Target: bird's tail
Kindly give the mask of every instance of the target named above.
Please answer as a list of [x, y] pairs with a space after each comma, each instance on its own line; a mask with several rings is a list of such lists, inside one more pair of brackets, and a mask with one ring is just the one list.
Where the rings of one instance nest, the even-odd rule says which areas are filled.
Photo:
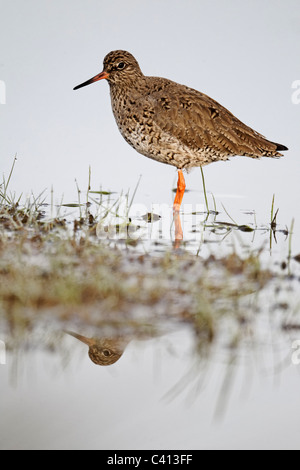
[[276, 144], [276, 150], [283, 151], [287, 151], [288, 149], [287, 147], [281, 144], [280, 144], [273, 142], [272, 142], [275, 146]]

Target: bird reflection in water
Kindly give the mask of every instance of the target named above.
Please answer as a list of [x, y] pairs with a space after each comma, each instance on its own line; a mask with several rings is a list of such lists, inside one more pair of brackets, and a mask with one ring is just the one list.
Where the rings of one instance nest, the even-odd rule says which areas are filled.
[[179, 210], [174, 210], [173, 215], [174, 224], [175, 228], [175, 236], [173, 244], [173, 249], [175, 250], [179, 250], [183, 241], [183, 232], [181, 222], [180, 214]]
[[72, 336], [87, 345], [89, 348], [88, 354], [91, 360], [94, 364], [103, 366], [107, 366], [111, 365], [115, 363], [120, 359], [123, 354], [126, 347], [129, 341], [122, 337], [110, 338], [106, 337], [100, 338], [89, 338], [79, 334], [69, 331], [65, 331], [65, 333]]

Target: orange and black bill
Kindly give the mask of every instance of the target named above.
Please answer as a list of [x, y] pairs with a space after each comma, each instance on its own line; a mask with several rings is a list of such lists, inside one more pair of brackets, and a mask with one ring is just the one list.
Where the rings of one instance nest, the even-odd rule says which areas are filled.
[[93, 83], [100, 80], [105, 79], [109, 77], [109, 74], [106, 72], [104, 71], [99, 74], [95, 76], [87, 81], [75, 87], [74, 90], [76, 90], [80, 88], [84, 87]]

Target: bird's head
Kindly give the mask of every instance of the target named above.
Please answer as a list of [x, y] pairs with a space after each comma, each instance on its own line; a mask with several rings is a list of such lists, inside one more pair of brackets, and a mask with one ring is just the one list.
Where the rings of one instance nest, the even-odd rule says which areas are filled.
[[117, 337], [115, 338], [109, 338], [105, 337], [96, 339], [94, 338], [89, 338], [79, 334], [69, 331], [65, 331], [65, 333], [74, 337], [89, 347], [89, 351], [88, 353], [91, 361], [97, 365], [106, 366], [112, 365], [120, 359], [124, 352], [127, 342], [124, 338]]
[[74, 90], [81, 88], [95, 82], [103, 79], [107, 79], [110, 85], [118, 85], [120, 86], [128, 84], [134, 84], [138, 77], [142, 77], [143, 75], [140, 68], [138, 63], [132, 54], [126, 51], [117, 50], [111, 52], [104, 57], [103, 67], [103, 71], [99, 74], [95, 76], [87, 81], [75, 87]]

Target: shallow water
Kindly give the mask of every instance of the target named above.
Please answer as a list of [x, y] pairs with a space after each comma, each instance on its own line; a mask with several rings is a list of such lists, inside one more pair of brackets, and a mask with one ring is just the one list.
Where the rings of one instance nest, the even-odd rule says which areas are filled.
[[[242, 337], [234, 344], [234, 324], [231, 325], [230, 310], [218, 323], [217, 337], [212, 341], [203, 340], [201, 327], [184, 320], [184, 302], [188, 311], [190, 307], [188, 295], [174, 292], [152, 305], [135, 304], [110, 323], [107, 316], [104, 328], [95, 327], [102, 314], [94, 311], [87, 323], [75, 313], [66, 321], [58, 320], [54, 312], [41, 316], [23, 333], [7, 343], [5, 365], [0, 365], [1, 394], [0, 409], [1, 417], [0, 448], [5, 449], [194, 449], [299, 448], [299, 426], [297, 413], [300, 377], [299, 277], [299, 263], [291, 258], [289, 266], [280, 266], [287, 261], [290, 234], [285, 233], [285, 226], [277, 226], [275, 234], [269, 231], [268, 221], [260, 226], [260, 215], [249, 211], [232, 211], [230, 217], [237, 222], [237, 227], [222, 208], [219, 214], [182, 213], [184, 240], [176, 249], [179, 261], [187, 251], [201, 263], [212, 257], [228, 259], [231, 252], [243, 257], [262, 249], [261, 264], [279, 275], [255, 293], [243, 280], [243, 273], [229, 272], [228, 284], [235, 283], [246, 291], [238, 301], [241, 311], [240, 329], [236, 334]], [[134, 281], [139, 270], [145, 274], [148, 284], [155, 281], [156, 271], [150, 264], [137, 268], [133, 259], [143, 253], [152, 259], [172, 249], [174, 234], [171, 219], [166, 232], [163, 226], [170, 214], [170, 208], [164, 208], [160, 218], [149, 224], [143, 214], [135, 212], [132, 207], [132, 223], [140, 225], [136, 246], [125, 245], [124, 234], [117, 232], [109, 243], [103, 231], [98, 231], [98, 236], [111, 246], [117, 245], [124, 254], [125, 268]], [[87, 355], [89, 347], [62, 330], [68, 330], [86, 337], [111, 338], [101, 350], [103, 364], [114, 348], [118, 356], [112, 365], [104, 366], [94, 364]], [[192, 281], [196, 273], [191, 260], [181, 273], [185, 282]], [[220, 297], [215, 304], [234, 309], [234, 301]], [[211, 272], [216, 282], [224, 276], [217, 265]], [[298, 238], [292, 235], [292, 255], [297, 254]], [[9, 329], [3, 325], [3, 339], [9, 338]], [[255, 230], [250, 232], [237, 228], [244, 225]], [[131, 322], [139, 320], [142, 326], [136, 329]], [[170, 277], [170, 289], [178, 289]]]
[[9, 357], [7, 367], [1, 367], [1, 448], [42, 449], [180, 449], [299, 448], [299, 422], [297, 413], [299, 390], [299, 367], [291, 363], [292, 352], [290, 340], [284, 336], [279, 344], [257, 344], [235, 354], [214, 351], [213, 356], [206, 362], [195, 356], [193, 349], [193, 337], [187, 328], [182, 327], [177, 331], [156, 339], [141, 341], [132, 341], [121, 360], [111, 368], [95, 366], [88, 359], [85, 347], [67, 338], [68, 347], [72, 346], [70, 358], [64, 360], [60, 355], [49, 352], [24, 352], [13, 367]]

